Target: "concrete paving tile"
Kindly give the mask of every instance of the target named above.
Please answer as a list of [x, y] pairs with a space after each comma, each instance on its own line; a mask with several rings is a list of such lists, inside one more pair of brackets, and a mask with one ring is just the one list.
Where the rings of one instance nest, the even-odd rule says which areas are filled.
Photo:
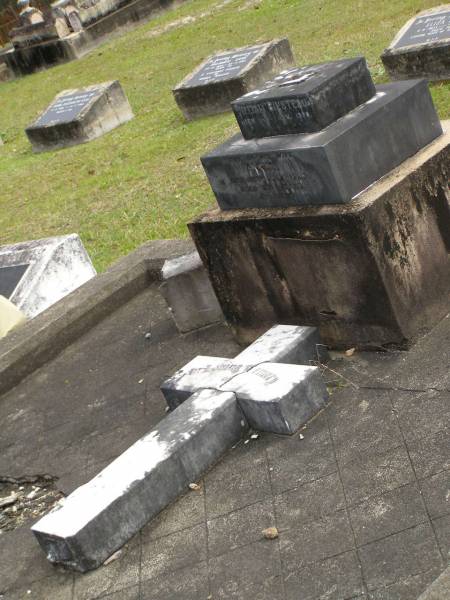
[[341, 511], [316, 521], [301, 525], [296, 528], [281, 533], [279, 538], [283, 572], [286, 573], [299, 570], [312, 562], [316, 562], [354, 549], [354, 543], [349, 521], [345, 511]]
[[165, 537], [159, 538], [142, 545], [141, 568], [141, 581], [155, 578], [167, 573], [197, 564], [206, 560], [207, 553], [206, 530], [206, 524], [201, 524], [169, 535]]
[[408, 448], [411, 459], [418, 478], [422, 479], [445, 470], [450, 470], [450, 429], [446, 429], [421, 439], [412, 441], [407, 443]]
[[412, 481], [415, 479], [406, 448], [402, 445], [395, 449], [384, 452], [367, 451], [362, 453], [351, 461], [341, 465], [341, 476], [347, 499], [350, 505], [360, 502], [372, 496], [378, 495]]
[[448, 367], [450, 363], [450, 315], [446, 316], [426, 335], [421, 338], [408, 352], [404, 352], [404, 357], [398, 360], [395, 367], [385, 381], [392, 387], [417, 390], [436, 389], [450, 391], [450, 371]]
[[1, 600], [72, 600], [73, 592], [73, 576], [70, 572], [66, 573], [55, 572], [52, 576], [46, 577], [28, 585], [8, 592], [0, 596]]
[[397, 412], [397, 417], [402, 431], [406, 441], [410, 441], [431, 435], [450, 426], [450, 413], [449, 409], [450, 401], [450, 392], [445, 392], [433, 390], [429, 390], [421, 393], [413, 392], [391, 392], [394, 408]]
[[393, 411], [389, 391], [347, 388], [334, 394], [327, 415], [335, 449], [340, 462], [346, 463], [361, 452], [382, 449], [386, 451], [397, 446], [403, 441], [396, 417]]
[[442, 516], [450, 513], [450, 471], [444, 471], [425, 479], [419, 481], [421, 492], [431, 518]]
[[446, 560], [450, 560], [450, 514], [442, 517], [432, 520], [433, 527], [434, 527], [440, 548], [443, 555]]
[[206, 561], [193, 567], [189, 567], [166, 574], [151, 580], [142, 581], [141, 586], [141, 600], [207, 600], [209, 593], [208, 575]]
[[369, 387], [392, 387], [387, 382], [391, 373], [395, 370], [397, 364], [406, 353], [399, 351], [379, 352], [357, 351], [351, 356], [347, 356], [342, 352], [331, 352], [332, 360], [327, 363], [328, 369], [323, 370], [327, 381], [333, 382], [339, 385], [349, 386], [354, 385], [360, 387], [364, 386]]
[[296, 488], [301, 485], [321, 478], [337, 471], [337, 465], [327, 423], [323, 413], [301, 432], [303, 439], [297, 434], [290, 436], [271, 436], [267, 442], [267, 448], [272, 486], [275, 493], [280, 493], [286, 490]]
[[0, 535], [0, 593], [15, 587], [24, 587], [34, 582], [54, 574], [54, 567], [48, 562], [37, 541], [28, 527], [23, 527], [15, 530], [6, 532]]
[[151, 541], [170, 534], [205, 522], [205, 514], [204, 497], [203, 488], [199, 491], [190, 491], [180, 497], [172, 504], [164, 510], [141, 530], [142, 543], [145, 544]]
[[210, 519], [225, 514], [270, 497], [271, 493], [267, 462], [264, 447], [258, 444], [241, 444], [226, 455], [204, 478], [205, 484], [207, 518]]
[[285, 584], [286, 600], [338, 600], [358, 597], [364, 592], [360, 567], [355, 552], [351, 551], [340, 555], [307, 565], [301, 569], [287, 573], [284, 579]]
[[271, 499], [256, 503], [233, 512], [207, 521], [208, 533], [208, 541], [210, 556], [224, 554], [234, 549], [258, 540], [262, 539], [262, 530], [271, 527], [275, 526], [275, 518]]
[[386, 587], [384, 587], [369, 593], [368, 600], [416, 600], [420, 595], [440, 574], [440, 569], [432, 569], [432, 570], [402, 579]]
[[209, 562], [209, 569], [212, 599], [217, 600], [278, 600], [283, 598], [282, 593], [279, 560], [279, 553], [277, 540], [262, 540], [234, 550], [218, 557], [211, 558]]
[[370, 590], [381, 588], [400, 580], [442, 566], [442, 560], [430, 525], [428, 523], [418, 525], [412, 528], [390, 536], [379, 541], [373, 542], [359, 549], [359, 553], [365, 579]]
[[129, 588], [123, 589], [115, 593], [106, 595], [107, 596], [101, 596], [101, 600], [141, 600], [140, 592], [139, 589], [139, 585], [133, 586]]
[[368, 500], [349, 509], [349, 513], [353, 528], [357, 545], [360, 546], [427, 521], [428, 517], [419, 491], [416, 484], [412, 483]]
[[333, 473], [313, 482], [307, 483], [294, 490], [288, 491], [279, 495], [274, 498], [277, 527], [282, 530], [298, 527], [299, 524], [310, 521], [316, 520], [324, 516], [340, 510], [345, 507], [345, 499], [341, 482], [338, 473]]
[[122, 550], [122, 554], [117, 559], [105, 566], [102, 566], [95, 570], [83, 574], [79, 573], [75, 573], [74, 600], [91, 600], [98, 597], [120, 591], [139, 584], [140, 541], [139, 536], [135, 536]]
[[152, 426], [148, 420], [142, 417], [135, 420], [122, 422], [115, 428], [100, 432], [95, 432], [80, 441], [81, 442], [87, 456], [86, 468], [89, 468], [93, 464], [105, 461], [111, 461], [121, 454], [145, 434], [151, 430]]

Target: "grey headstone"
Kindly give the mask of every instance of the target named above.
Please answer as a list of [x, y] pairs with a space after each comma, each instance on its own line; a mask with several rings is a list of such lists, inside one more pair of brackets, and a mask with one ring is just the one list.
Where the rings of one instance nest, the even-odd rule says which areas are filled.
[[318, 133], [286, 135], [247, 141], [239, 133], [201, 159], [221, 210], [229, 210], [243, 208], [284, 207], [317, 204], [335, 204], [348, 202], [362, 191], [440, 135], [442, 128], [426, 83], [422, 80], [400, 82], [377, 86], [377, 95]]
[[225, 391], [232, 391], [236, 394], [239, 404], [247, 419], [250, 426], [258, 430], [281, 434], [292, 434], [324, 407], [328, 398], [328, 394], [324, 380], [318, 367], [273, 363], [264, 363], [242, 374], [238, 375], [220, 387]]
[[195, 251], [191, 253], [165, 262], [162, 271], [163, 282], [160, 289], [171, 311], [172, 316], [179, 331], [183, 333], [223, 320], [223, 314], [214, 292], [206, 270], [197, 252]]
[[450, 79], [450, 3], [427, 10], [415, 16], [401, 29], [390, 45], [383, 53], [381, 58], [385, 67], [392, 79], [400, 79], [426, 77], [429, 81]]
[[96, 272], [84, 247], [78, 235], [70, 235], [31, 241], [15, 244], [0, 247], [0, 294], [6, 297], [22, 311], [28, 317], [32, 318], [95, 276]]
[[224, 112], [231, 109], [231, 102], [240, 96], [258, 87], [284, 69], [294, 65], [294, 61], [291, 49], [287, 39], [277, 39], [266, 43], [220, 52], [208, 58], [180, 83], [173, 90], [174, 97], [185, 118], [189, 120], [208, 115]]
[[46, 554], [49, 561], [80, 571], [86, 571], [97, 567], [126, 542], [146, 523], [198, 479], [206, 469], [219, 459], [221, 455], [239, 441], [247, 426], [234, 394], [212, 390], [204, 390], [197, 393], [162, 421], [159, 426], [138, 441], [87, 484], [79, 488], [33, 526], [32, 530]]
[[376, 91], [365, 59], [361, 57], [290, 69], [281, 73], [261, 88], [248, 93], [231, 104], [244, 139], [249, 139], [288, 134], [317, 132], [374, 96]]
[[327, 349], [321, 342], [318, 328], [305, 326], [281, 325], [275, 325], [233, 359], [240, 364], [256, 365], [266, 362], [303, 365], [314, 365], [327, 359]]
[[75, 90], [66, 90], [57, 95], [48, 108], [39, 116], [35, 122], [25, 130], [35, 152], [53, 150], [90, 141], [102, 135], [133, 118], [133, 113], [123, 90], [118, 81], [112, 81]]
[[197, 356], [174, 374], [161, 385], [161, 390], [165, 398], [169, 408], [173, 409], [180, 405], [193, 394], [200, 389], [209, 388], [219, 389], [221, 385], [225, 383], [233, 377], [249, 369], [250, 365], [241, 365], [233, 360], [216, 357], [202, 356]]

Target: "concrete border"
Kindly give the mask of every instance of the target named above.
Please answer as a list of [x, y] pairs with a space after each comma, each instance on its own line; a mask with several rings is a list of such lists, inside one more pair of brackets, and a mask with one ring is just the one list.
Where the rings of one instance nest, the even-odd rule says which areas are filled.
[[161, 269], [166, 260], [192, 251], [193, 243], [189, 240], [156, 240], [148, 242], [115, 263], [109, 268], [19, 328], [13, 331], [0, 341], [0, 395], [5, 393], [17, 385], [26, 377], [51, 360], [88, 330], [153, 283], [161, 280]]
[[450, 566], [445, 569], [437, 579], [419, 596], [418, 600], [448, 600], [450, 593]]

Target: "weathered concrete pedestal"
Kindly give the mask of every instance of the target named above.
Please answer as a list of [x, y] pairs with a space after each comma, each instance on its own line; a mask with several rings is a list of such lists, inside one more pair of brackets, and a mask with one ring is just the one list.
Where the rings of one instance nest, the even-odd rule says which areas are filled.
[[443, 135], [386, 175], [347, 204], [277, 208], [252, 208], [223, 211], [216, 209], [203, 214], [189, 224], [189, 229], [207, 269], [226, 318], [240, 342], [249, 343], [275, 322], [319, 326], [323, 343], [333, 347], [358, 346], [362, 347], [385, 346], [407, 347], [422, 333], [428, 330], [450, 310], [450, 195], [448, 184], [450, 177], [450, 123], [445, 121]]

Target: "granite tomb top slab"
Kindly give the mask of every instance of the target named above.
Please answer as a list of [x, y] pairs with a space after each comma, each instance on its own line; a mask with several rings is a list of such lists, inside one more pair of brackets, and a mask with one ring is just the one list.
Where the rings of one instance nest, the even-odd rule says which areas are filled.
[[232, 103], [232, 107], [244, 138], [249, 139], [286, 134], [305, 133], [319, 131], [371, 98], [376, 92], [365, 58], [359, 57], [288, 69], [282, 72], [272, 80], [265, 83], [262, 88], [249, 92]]

